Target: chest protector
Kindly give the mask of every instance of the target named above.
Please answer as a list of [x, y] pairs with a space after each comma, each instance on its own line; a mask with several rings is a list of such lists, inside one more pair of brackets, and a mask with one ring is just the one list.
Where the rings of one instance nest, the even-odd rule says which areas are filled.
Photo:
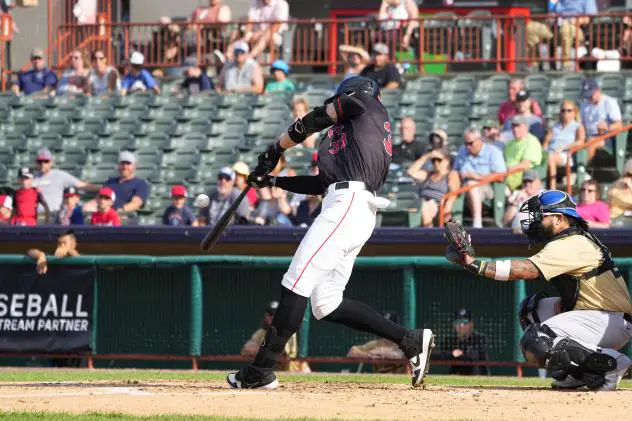
[[580, 282], [599, 275], [612, 269], [615, 277], [621, 276], [613, 260], [609, 249], [598, 240], [594, 235], [587, 231], [574, 227], [561, 231], [549, 241], [554, 241], [563, 238], [575, 235], [581, 235], [585, 237], [598, 247], [601, 251], [602, 257], [597, 267], [579, 276], [575, 276], [568, 274], [562, 274], [549, 280], [555, 286], [559, 293], [562, 301], [562, 312], [573, 310], [579, 296]]

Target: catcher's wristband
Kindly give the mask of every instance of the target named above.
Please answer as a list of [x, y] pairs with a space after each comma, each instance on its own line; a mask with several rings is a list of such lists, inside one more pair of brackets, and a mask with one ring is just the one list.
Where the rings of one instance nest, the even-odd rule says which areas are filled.
[[487, 262], [483, 261], [475, 260], [469, 264], [467, 264], [464, 266], [467, 270], [476, 275], [480, 276], [484, 276], [485, 271], [487, 264]]

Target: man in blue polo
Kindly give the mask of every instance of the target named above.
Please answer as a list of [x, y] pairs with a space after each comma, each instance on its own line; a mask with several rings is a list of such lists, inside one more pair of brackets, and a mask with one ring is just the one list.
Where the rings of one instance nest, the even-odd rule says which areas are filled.
[[12, 90], [17, 95], [23, 94], [28, 95], [39, 93], [47, 95], [54, 91], [57, 85], [58, 79], [54, 72], [47, 68], [44, 63], [44, 53], [40, 48], [34, 48], [31, 53], [31, 57], [32, 69], [25, 72], [19, 73], [17, 83], [13, 85]]
[[[622, 127], [622, 114], [618, 103], [616, 99], [605, 94], [601, 90], [598, 82], [594, 79], [586, 79], [582, 86], [582, 96], [584, 100], [581, 104], [580, 110], [582, 122], [585, 128], [587, 140], [607, 133], [618, 129]], [[589, 156], [591, 160], [596, 151], [605, 146], [605, 142], [598, 142], [588, 148]]]
[[[464, 134], [464, 144], [459, 150], [454, 162], [452, 172], [458, 174], [462, 185], [474, 184], [478, 182], [482, 179], [494, 173], [504, 173], [507, 169], [503, 154], [500, 149], [493, 145], [485, 143], [479, 130], [470, 128], [466, 130]], [[482, 203], [484, 199], [493, 199], [493, 190], [490, 184], [470, 189], [466, 194], [473, 220], [473, 228], [482, 228]]]
[[[147, 200], [150, 193], [150, 184], [145, 180], [135, 177], [136, 161], [136, 157], [131, 151], [122, 151], [119, 155], [119, 176], [109, 178], [103, 185], [112, 189], [115, 194], [115, 200], [112, 206], [119, 212], [131, 213], [137, 211], [143, 207]], [[94, 199], [84, 205], [84, 212], [93, 212], [96, 208], [96, 202]]]

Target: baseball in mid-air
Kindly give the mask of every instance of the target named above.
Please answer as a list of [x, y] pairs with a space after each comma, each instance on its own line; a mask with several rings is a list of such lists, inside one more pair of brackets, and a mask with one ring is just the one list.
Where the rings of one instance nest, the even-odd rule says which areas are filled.
[[204, 194], [199, 194], [196, 198], [194, 202], [194, 206], [198, 208], [203, 208], [208, 207], [210, 203], [210, 199], [208, 195]]

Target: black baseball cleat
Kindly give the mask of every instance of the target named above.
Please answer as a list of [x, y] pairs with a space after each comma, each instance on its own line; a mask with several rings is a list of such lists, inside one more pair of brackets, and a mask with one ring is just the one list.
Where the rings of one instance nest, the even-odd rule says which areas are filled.
[[419, 329], [415, 330], [409, 330], [403, 340], [400, 346], [409, 360], [412, 370], [412, 386], [417, 387], [423, 384], [425, 375], [427, 374], [430, 366], [430, 356], [435, 345], [433, 332], [429, 329]]
[[240, 389], [263, 389], [274, 390], [280, 385], [274, 373], [274, 372], [265, 373], [251, 366], [247, 366], [236, 372], [228, 373], [226, 379], [231, 388]]

